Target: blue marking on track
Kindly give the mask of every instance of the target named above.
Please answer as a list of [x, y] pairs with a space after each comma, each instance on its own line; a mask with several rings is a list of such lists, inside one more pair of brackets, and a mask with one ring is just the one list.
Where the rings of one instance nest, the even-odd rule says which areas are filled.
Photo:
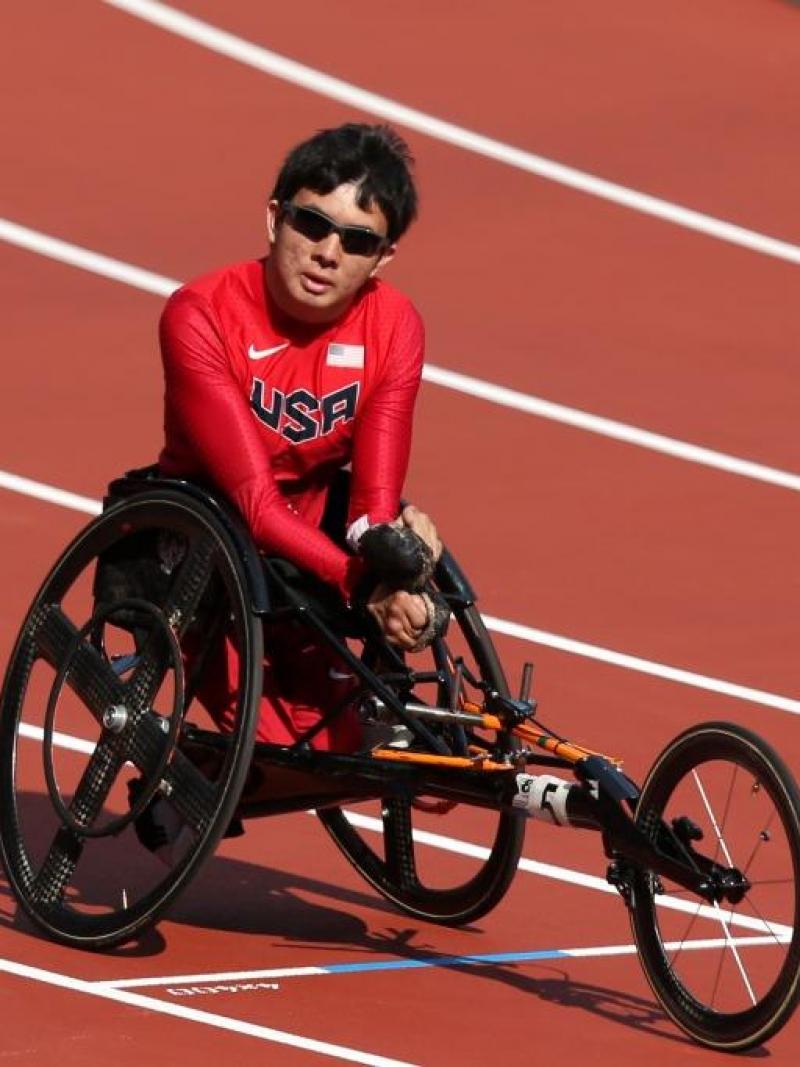
[[331, 965], [321, 968], [324, 973], [333, 974], [386, 971], [440, 967], [479, 966], [483, 965], [539, 961], [570, 957], [570, 952], [553, 949], [524, 952], [514, 952], [479, 955], [443, 957], [425, 959], [377, 961]]

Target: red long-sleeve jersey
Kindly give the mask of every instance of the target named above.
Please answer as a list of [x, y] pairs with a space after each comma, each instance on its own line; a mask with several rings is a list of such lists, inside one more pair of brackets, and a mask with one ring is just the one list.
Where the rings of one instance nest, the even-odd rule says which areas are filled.
[[263, 259], [232, 265], [184, 286], [171, 296], [161, 318], [160, 335], [165, 377], [165, 446], [158, 461], [163, 474], [202, 478], [219, 487], [240, 511], [262, 552], [285, 557], [349, 595], [360, 572], [358, 560], [340, 549], [319, 528], [332, 472], [351, 462], [353, 475], [348, 523], [354, 531], [396, 517], [410, 449], [413, 408], [421, 376], [424, 342], [421, 319], [409, 300], [383, 281], [369, 280], [343, 317], [334, 324], [312, 326], [289, 319], [271, 302], [264, 282]]

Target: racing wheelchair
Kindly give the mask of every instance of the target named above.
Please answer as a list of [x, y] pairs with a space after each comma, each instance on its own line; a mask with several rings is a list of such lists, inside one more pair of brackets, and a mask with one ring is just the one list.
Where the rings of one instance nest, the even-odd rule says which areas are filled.
[[[645, 976], [667, 1014], [699, 1043], [736, 1052], [763, 1042], [789, 1019], [800, 992], [800, 793], [779, 754], [749, 730], [722, 722], [694, 725], [663, 750], [640, 788], [623, 773], [619, 761], [565, 739], [539, 722], [527, 665], [518, 695], [512, 695], [465, 575], [445, 550], [425, 588], [446, 606], [449, 622], [422, 653], [404, 656], [350, 610], [329, 608], [323, 590], [310, 590], [280, 561], [260, 557], [237, 514], [206, 487], [145, 469], [112, 482], [104, 511], [73, 540], [45, 580], [22, 625], [8, 665], [0, 705], [0, 843], [11, 890], [28, 916], [52, 938], [69, 945], [100, 948], [125, 942], [153, 923], [176, 898], [223, 836], [239, 832], [241, 819], [312, 809], [354, 868], [396, 907], [418, 919], [449, 924], [469, 923], [496, 906], [514, 878], [529, 818], [596, 833], [607, 859], [607, 878], [624, 899]], [[284, 626], [306, 626], [331, 645], [357, 681], [343, 703], [326, 713], [328, 719], [355, 705], [373, 733], [360, 751], [340, 753], [314, 749], [315, 726], [291, 746], [255, 742], [266, 636]], [[419, 808], [445, 816], [457, 805], [468, 805], [485, 837], [472, 862], [444, 880], [425, 852], [415, 821]], [[234, 715], [223, 734], [206, 714], [197, 695], [221, 641], [235, 648]], [[144, 847], [142, 827], [157, 804], [170, 810], [176, 830], [164, 849]], [[378, 818], [344, 811], [367, 800], [378, 804]]]

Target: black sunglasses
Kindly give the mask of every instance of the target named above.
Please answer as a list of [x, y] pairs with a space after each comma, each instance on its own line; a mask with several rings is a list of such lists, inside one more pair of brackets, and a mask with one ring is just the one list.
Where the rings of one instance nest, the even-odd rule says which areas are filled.
[[282, 202], [281, 207], [281, 215], [287, 219], [294, 230], [314, 242], [323, 240], [333, 233], [338, 235], [342, 248], [345, 253], [368, 257], [376, 256], [387, 243], [387, 239], [369, 228], [349, 225], [339, 225], [323, 213], [311, 207], [297, 205], [290, 202]]

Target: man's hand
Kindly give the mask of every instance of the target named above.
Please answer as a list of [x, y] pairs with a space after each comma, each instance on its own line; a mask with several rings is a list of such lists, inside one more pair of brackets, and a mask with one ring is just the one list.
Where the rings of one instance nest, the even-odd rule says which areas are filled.
[[384, 584], [379, 584], [372, 593], [367, 603], [367, 609], [390, 644], [395, 645], [406, 650], [412, 650], [419, 640], [428, 623], [428, 610], [425, 601], [421, 596], [403, 591], [392, 591]]
[[412, 505], [407, 505], [393, 525], [399, 528], [404, 526], [409, 528], [430, 547], [435, 562], [440, 558], [443, 546], [434, 523], [429, 516]]

